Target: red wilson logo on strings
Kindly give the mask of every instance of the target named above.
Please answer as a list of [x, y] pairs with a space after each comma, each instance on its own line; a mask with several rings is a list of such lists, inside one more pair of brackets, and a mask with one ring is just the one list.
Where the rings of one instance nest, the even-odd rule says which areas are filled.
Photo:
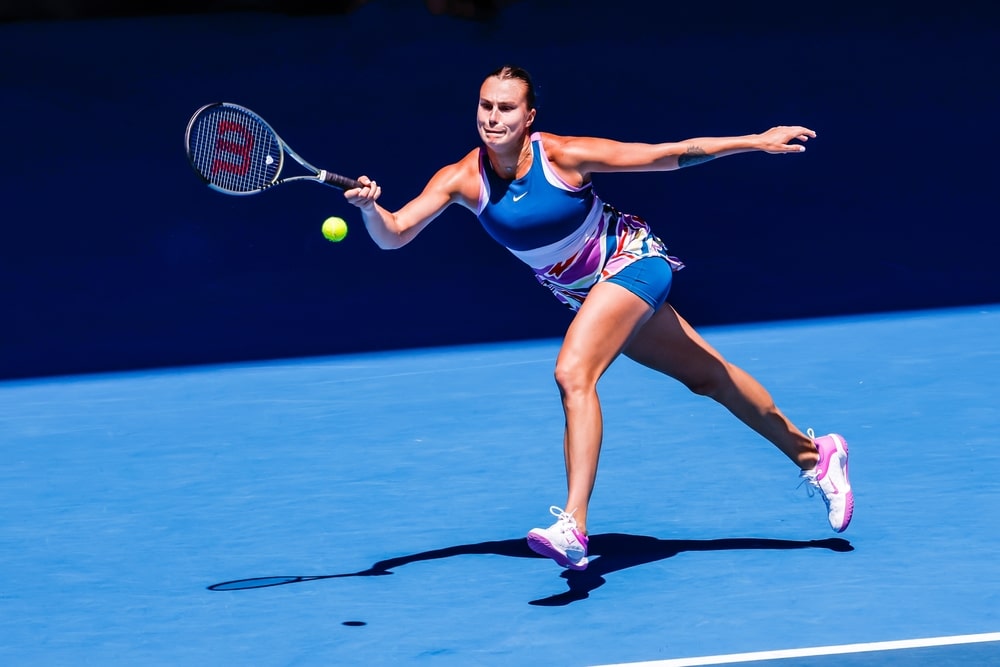
[[[213, 161], [212, 172], [213, 176], [221, 171], [241, 175], [245, 175], [250, 166], [249, 156], [254, 146], [254, 140], [252, 135], [244, 126], [227, 119], [220, 119], [217, 130], [216, 151]], [[238, 162], [231, 162], [223, 158], [227, 154], [239, 158]], [[242, 138], [242, 142], [237, 142], [226, 136], [235, 134]]]

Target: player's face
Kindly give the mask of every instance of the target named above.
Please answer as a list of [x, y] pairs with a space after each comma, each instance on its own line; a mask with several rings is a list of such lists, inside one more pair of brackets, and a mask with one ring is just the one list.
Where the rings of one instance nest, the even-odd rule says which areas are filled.
[[482, 83], [477, 116], [477, 124], [482, 141], [489, 146], [499, 148], [512, 144], [520, 145], [520, 141], [529, 128], [535, 116], [535, 109], [528, 109], [526, 83], [517, 79], [502, 79], [495, 77], [489, 77]]

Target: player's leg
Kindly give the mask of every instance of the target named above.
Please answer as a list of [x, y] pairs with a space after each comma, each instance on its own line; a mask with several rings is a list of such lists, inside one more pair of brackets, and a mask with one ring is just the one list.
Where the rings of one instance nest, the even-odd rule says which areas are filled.
[[639, 363], [677, 379], [695, 393], [711, 397], [776, 446], [802, 469], [809, 469], [815, 466], [818, 455], [815, 444], [788, 420], [776, 406], [767, 390], [748, 373], [728, 362], [683, 319], [669, 304], [664, 304], [636, 334], [625, 351], [628, 356]]
[[594, 483], [603, 433], [603, 419], [597, 389], [597, 382], [640, 327], [652, 314], [652, 308], [638, 297], [618, 285], [601, 283], [593, 288], [568, 330], [556, 362], [555, 375], [566, 418], [564, 448], [568, 486], [567, 510], [576, 510], [576, 520], [580, 526], [586, 527], [587, 509]]
[[654, 309], [645, 301], [621, 286], [609, 283], [600, 283], [593, 287], [568, 329], [556, 361], [555, 375], [565, 415], [564, 449], [567, 483], [567, 499], [563, 509], [552, 507], [552, 513], [559, 518], [554, 525], [546, 529], [533, 529], [528, 536], [529, 545], [538, 553], [554, 558], [561, 565], [575, 569], [586, 568], [586, 532], [588, 508], [595, 482], [603, 434], [603, 420], [597, 389], [597, 382], [642, 324], [648, 320]]
[[625, 350], [625, 354], [636, 361], [679, 380], [693, 392], [711, 397], [778, 448], [803, 471], [803, 476], [822, 491], [828, 506], [831, 526], [839, 532], [847, 528], [853, 509], [853, 497], [847, 477], [847, 446], [842, 437], [835, 434], [818, 438], [802, 433], [776, 406], [770, 394], [756, 379], [740, 368], [728, 362], [691, 327], [669, 304], [665, 304], [638, 331]]

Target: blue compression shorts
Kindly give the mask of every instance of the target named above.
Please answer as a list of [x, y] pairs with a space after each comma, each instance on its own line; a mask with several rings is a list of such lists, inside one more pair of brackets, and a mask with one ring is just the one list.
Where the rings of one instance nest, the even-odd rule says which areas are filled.
[[617, 273], [607, 278], [606, 282], [614, 283], [627, 289], [645, 301], [656, 311], [666, 302], [672, 282], [672, 275], [674, 270], [669, 262], [660, 257], [645, 257], [629, 264]]

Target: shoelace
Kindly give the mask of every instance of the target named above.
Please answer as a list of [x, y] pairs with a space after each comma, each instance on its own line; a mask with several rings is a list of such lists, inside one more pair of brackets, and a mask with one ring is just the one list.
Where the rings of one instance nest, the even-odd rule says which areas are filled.
[[799, 474], [802, 479], [799, 485], [799, 489], [804, 484], [808, 483], [806, 489], [809, 497], [812, 498], [817, 492], [819, 490], [821, 497], [829, 510], [830, 506], [830, 500], [825, 492], [823, 493], [819, 483], [811, 473], [813, 471], [803, 471]]
[[815, 490], [820, 488], [819, 483], [815, 478], [813, 471], [802, 470], [799, 476], [801, 480], [797, 488], [801, 488], [805, 484], [809, 484], [806, 488], [810, 498], [815, 494]]
[[[819, 483], [814, 472], [815, 468], [809, 471], [803, 470], [800, 473], [801, 482], [799, 484], [797, 488], [801, 488], [802, 485], [808, 483], [807, 491], [810, 498], [815, 495], [815, 490], [820, 488]], [[810, 440], [815, 443], [815, 434], [813, 429], [809, 428], [806, 433]]]
[[560, 530], [565, 533], [571, 531], [577, 527], [577, 523], [573, 515], [577, 509], [567, 512], [562, 508], [555, 506], [550, 506], [550, 513], [557, 518], [557, 522]]

